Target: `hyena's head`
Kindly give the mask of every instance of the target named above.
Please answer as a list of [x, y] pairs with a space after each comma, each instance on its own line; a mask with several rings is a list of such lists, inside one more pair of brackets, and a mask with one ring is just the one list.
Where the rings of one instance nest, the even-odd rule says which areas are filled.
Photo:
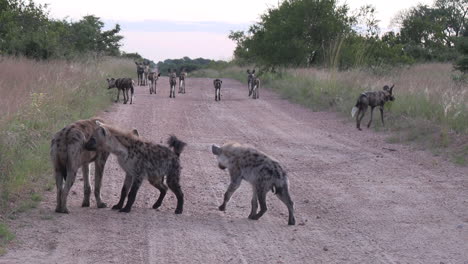
[[109, 79], [107, 79], [108, 85], [108, 89], [115, 88], [116, 88], [116, 83], [115, 85], [116, 80], [113, 78]]
[[[113, 134], [111, 129], [99, 121], [96, 121], [97, 127], [94, 131], [90, 139], [85, 143], [85, 149], [89, 151], [95, 151], [100, 150], [108, 152], [112, 152], [119, 145], [118, 140]], [[138, 130], [133, 129], [130, 133], [135, 136], [139, 136]]]
[[216, 156], [218, 161], [218, 165], [220, 169], [224, 170], [229, 167], [230, 167], [229, 160], [225, 153], [223, 153], [223, 148], [215, 145], [212, 145], [212, 153]]
[[394, 85], [391, 86], [393, 87], [388, 87], [390, 86], [386, 85], [383, 88], [384, 93], [385, 91], [385, 101], [393, 101], [395, 100], [395, 96], [394, 98], [392, 91], [393, 92]]

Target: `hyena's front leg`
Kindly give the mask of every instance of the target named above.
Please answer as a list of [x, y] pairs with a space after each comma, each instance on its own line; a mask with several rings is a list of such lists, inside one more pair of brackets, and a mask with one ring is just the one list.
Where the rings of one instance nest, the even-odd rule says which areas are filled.
[[131, 211], [131, 208], [136, 199], [136, 195], [142, 183], [142, 177], [138, 176], [136, 176], [131, 187], [130, 191], [128, 195], [128, 199], [125, 207], [119, 210], [119, 212], [127, 212], [127, 213]]
[[238, 177], [234, 180], [232, 180], [227, 190], [224, 195], [224, 199], [222, 205], [219, 206], [219, 210], [221, 211], [225, 211], [226, 207], [226, 206], [234, 192], [238, 189], [241, 183], [242, 178], [240, 177]]
[[133, 177], [129, 174], [127, 173], [125, 177], [124, 184], [121, 191], [121, 196], [119, 201], [118, 204], [117, 204], [112, 207], [113, 210], [122, 209], [125, 199], [126, 198], [131, 186], [133, 181]]
[[102, 153], [96, 157], [95, 166], [95, 178], [94, 187], [95, 185], [94, 193], [96, 201], [97, 207], [98, 208], [106, 208], [107, 204], [103, 202], [102, 203], [101, 196], [101, 192], [100, 194], [102, 183], [103, 172], [104, 170], [105, 164], [109, 155], [109, 153]]
[[82, 170], [84, 186], [84, 198], [82, 203], [82, 207], [89, 207], [90, 205], [90, 199], [91, 189], [89, 177], [89, 163], [87, 163], [82, 166]]
[[253, 219], [257, 213], [258, 206], [258, 202], [257, 191], [255, 187], [253, 185], [253, 194], [251, 202], [251, 212], [248, 217], [249, 219]]

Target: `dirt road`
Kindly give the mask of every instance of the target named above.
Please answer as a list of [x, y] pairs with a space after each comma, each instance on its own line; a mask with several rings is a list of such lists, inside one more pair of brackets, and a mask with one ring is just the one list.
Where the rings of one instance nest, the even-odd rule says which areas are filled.
[[[177, 99], [169, 99], [168, 78], [160, 78], [158, 85], [158, 95], [150, 95], [147, 88], [137, 87], [134, 105], [116, 104], [101, 116], [124, 128], [137, 128], [143, 138], [163, 143], [172, 132], [189, 144], [180, 157], [183, 167], [181, 184], [187, 200], [183, 215], [174, 215], [175, 197], [170, 191], [159, 211], [150, 208], [160, 193], [145, 181], [130, 214], [120, 213], [108, 209], [96, 209], [94, 199], [90, 208], [81, 208], [83, 182], [79, 180], [75, 183], [68, 207], [72, 213], [66, 215], [54, 213], [55, 203], [55, 189], [47, 194], [39, 208], [26, 213], [12, 223], [17, 234], [17, 241], [4, 257], [0, 257], [0, 263], [468, 263], [468, 169], [442, 162], [428, 153], [415, 151], [406, 146], [385, 144], [385, 136], [366, 129], [360, 132], [355, 129], [354, 123], [344, 122], [333, 113], [313, 112], [283, 100], [277, 95], [265, 89], [261, 90], [259, 100], [248, 99], [246, 85], [233, 80], [223, 79], [222, 102], [215, 102], [212, 80], [188, 78], [186, 95], [176, 94]], [[268, 212], [258, 221], [248, 220], [251, 190], [245, 181], [233, 197], [225, 213], [217, 210], [230, 177], [218, 168], [209, 146], [231, 140], [249, 143], [278, 159], [288, 171], [292, 197], [295, 202], [297, 226], [287, 226], [287, 209], [273, 194], [268, 195]], [[104, 201], [111, 205], [117, 203], [124, 176], [113, 156], [106, 165], [102, 195]]]

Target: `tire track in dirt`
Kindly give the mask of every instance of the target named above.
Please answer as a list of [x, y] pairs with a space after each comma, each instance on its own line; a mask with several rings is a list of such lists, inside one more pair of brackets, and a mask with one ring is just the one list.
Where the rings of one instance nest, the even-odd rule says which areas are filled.
[[[344, 123], [332, 113], [314, 112], [281, 99], [277, 94], [262, 88], [260, 100], [248, 99], [246, 85], [233, 80], [223, 79], [222, 101], [214, 102], [214, 90], [211, 79], [187, 78], [187, 95], [176, 94], [176, 99], [169, 99], [169, 87], [167, 78], [161, 78], [158, 83], [158, 95], [149, 95], [147, 87], [136, 87], [135, 105], [116, 104], [101, 116], [123, 128], [137, 128], [143, 138], [164, 144], [170, 133], [189, 143], [181, 156], [182, 167], [181, 183], [185, 196], [185, 206], [183, 215], [174, 215], [176, 199], [170, 190], [162, 206], [157, 210], [150, 209], [159, 194], [148, 182], [142, 185], [131, 213], [123, 214], [107, 209], [96, 209], [93, 202], [90, 208], [81, 208], [82, 182], [77, 179], [69, 203], [70, 215], [60, 215], [53, 212], [55, 205], [55, 190], [48, 193], [38, 209], [27, 213], [12, 222], [18, 238], [6, 256], [0, 257], [0, 263], [261, 263], [468, 263], [468, 170], [441, 161], [427, 153], [412, 150], [407, 146], [386, 144], [384, 134], [375, 134], [371, 130], [357, 131], [352, 123]], [[250, 209], [251, 189], [247, 183], [243, 183], [230, 202], [226, 212], [216, 210], [230, 181], [227, 172], [219, 170], [210, 149], [212, 143], [220, 144], [231, 140], [250, 143], [281, 161], [288, 172], [296, 210], [297, 226], [287, 227], [287, 208], [273, 195], [269, 193], [267, 200], [269, 210], [258, 222], [246, 219]], [[105, 168], [102, 193], [103, 199], [110, 207], [118, 201], [124, 175], [112, 156]], [[393, 152], [384, 151], [384, 147], [398, 150]]]

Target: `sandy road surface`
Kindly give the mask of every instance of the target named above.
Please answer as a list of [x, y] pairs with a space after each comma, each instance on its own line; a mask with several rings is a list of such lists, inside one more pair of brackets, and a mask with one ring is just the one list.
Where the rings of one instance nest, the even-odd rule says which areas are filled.
[[[313, 112], [280, 99], [275, 93], [262, 89], [260, 100], [248, 99], [245, 85], [233, 80], [224, 80], [222, 89], [223, 101], [215, 103], [212, 80], [188, 78], [187, 83], [187, 94], [168, 99], [168, 78], [160, 78], [158, 85], [158, 95], [150, 95], [147, 88], [137, 87], [135, 105], [116, 104], [101, 116], [125, 128], [137, 127], [142, 137], [158, 142], [165, 141], [170, 133], [174, 133], [189, 144], [180, 157], [183, 167], [181, 184], [187, 200], [183, 215], [174, 215], [175, 197], [170, 191], [160, 210], [150, 209], [159, 192], [145, 181], [139, 192], [132, 212], [127, 214], [105, 209], [96, 209], [93, 199], [91, 208], [81, 208], [82, 192], [82, 181], [77, 180], [68, 204], [71, 214], [55, 214], [55, 190], [47, 194], [39, 208], [23, 215], [13, 223], [18, 239], [6, 255], [0, 258], [0, 263], [468, 263], [468, 169], [441, 162], [427, 153], [411, 151], [407, 146], [384, 144], [384, 137], [369, 130], [357, 131], [352, 123], [344, 123], [332, 113]], [[221, 144], [229, 139], [249, 143], [279, 159], [289, 173], [292, 197], [295, 202], [297, 226], [287, 226], [287, 209], [271, 192], [268, 197], [269, 211], [258, 221], [247, 220], [250, 208], [250, 186], [244, 182], [229, 204], [226, 213], [217, 210], [229, 181], [227, 172], [219, 170], [209, 148], [212, 143]], [[104, 175], [103, 200], [110, 205], [117, 203], [124, 175], [113, 157], [108, 162]]]

